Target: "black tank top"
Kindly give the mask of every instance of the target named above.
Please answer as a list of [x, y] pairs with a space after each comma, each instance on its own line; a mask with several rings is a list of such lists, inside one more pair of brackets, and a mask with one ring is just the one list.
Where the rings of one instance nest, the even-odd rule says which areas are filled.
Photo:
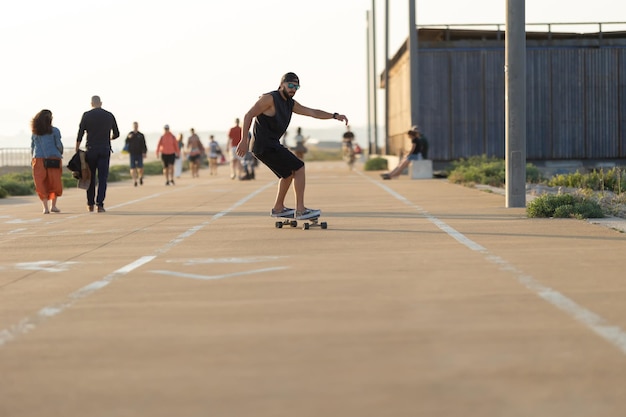
[[280, 140], [289, 125], [292, 115], [294, 105], [294, 101], [290, 96], [285, 100], [278, 90], [269, 93], [273, 98], [275, 110], [275, 115], [271, 117], [263, 114], [257, 115], [253, 130], [254, 134], [254, 138], [253, 153], [258, 154], [262, 154], [266, 148], [276, 148], [281, 147]]

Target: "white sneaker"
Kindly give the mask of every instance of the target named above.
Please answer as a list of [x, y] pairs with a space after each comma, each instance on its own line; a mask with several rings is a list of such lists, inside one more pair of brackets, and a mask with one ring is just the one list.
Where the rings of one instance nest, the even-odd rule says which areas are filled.
[[320, 217], [319, 216], [321, 215], [321, 210], [304, 208], [306, 209], [302, 212], [296, 211], [296, 214], [295, 219], [298, 220], [303, 220]]
[[275, 211], [273, 208], [271, 211], [271, 217], [293, 217], [295, 213], [295, 209], [288, 208], [284, 208], [280, 211]]

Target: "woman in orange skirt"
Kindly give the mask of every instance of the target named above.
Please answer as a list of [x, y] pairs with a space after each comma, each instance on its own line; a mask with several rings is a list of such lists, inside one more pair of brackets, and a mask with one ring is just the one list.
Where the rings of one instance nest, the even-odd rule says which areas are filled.
[[[32, 134], [31, 138], [32, 168], [33, 177], [36, 191], [42, 203], [44, 214], [61, 212], [56, 205], [57, 197], [61, 196], [63, 191], [61, 162], [63, 154], [63, 146], [59, 129], [52, 126], [52, 115], [51, 111], [45, 109], [36, 114], [31, 123]], [[56, 160], [58, 162], [44, 162]]]

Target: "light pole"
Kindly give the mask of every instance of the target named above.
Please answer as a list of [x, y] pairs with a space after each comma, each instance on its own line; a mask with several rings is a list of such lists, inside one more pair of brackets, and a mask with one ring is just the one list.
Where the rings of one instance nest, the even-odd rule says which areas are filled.
[[378, 154], [379, 152], [378, 140], [377, 105], [377, 97], [376, 52], [376, 17], [375, 6], [376, 0], [372, 0], [372, 12], [371, 16], [372, 24], [372, 71], [372, 75], [371, 79], [372, 85], [372, 96], [373, 102], [372, 106], [373, 118], [373, 123], [374, 133], [373, 131], [375, 153]]
[[525, 0], [507, 0], [507, 15], [505, 41], [505, 122], [506, 129], [505, 138], [506, 170], [505, 174], [506, 186], [506, 208], [525, 207], [526, 203], [526, 90], [526, 41], [525, 18]]
[[410, 96], [411, 125], [418, 125], [418, 99], [419, 95], [418, 74], [418, 36], [416, 24], [416, 0], [409, 0], [409, 38], [408, 36], [409, 48]]
[[367, 118], [368, 122], [367, 124], [368, 146], [368, 155], [373, 154], [372, 129], [372, 122], [371, 118], [372, 112], [372, 84], [371, 80], [372, 76], [371, 65], [371, 40], [372, 38], [370, 24], [370, 12], [366, 10], [366, 43], [367, 47], [366, 54], [366, 60], [367, 76], [366, 80], [367, 88]]

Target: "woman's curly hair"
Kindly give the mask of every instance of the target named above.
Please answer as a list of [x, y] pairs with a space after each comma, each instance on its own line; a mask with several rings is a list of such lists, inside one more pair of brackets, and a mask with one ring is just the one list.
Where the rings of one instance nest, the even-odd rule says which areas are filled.
[[50, 110], [44, 109], [35, 115], [31, 122], [31, 127], [32, 133], [39, 136], [48, 134], [52, 133], [52, 114]]

